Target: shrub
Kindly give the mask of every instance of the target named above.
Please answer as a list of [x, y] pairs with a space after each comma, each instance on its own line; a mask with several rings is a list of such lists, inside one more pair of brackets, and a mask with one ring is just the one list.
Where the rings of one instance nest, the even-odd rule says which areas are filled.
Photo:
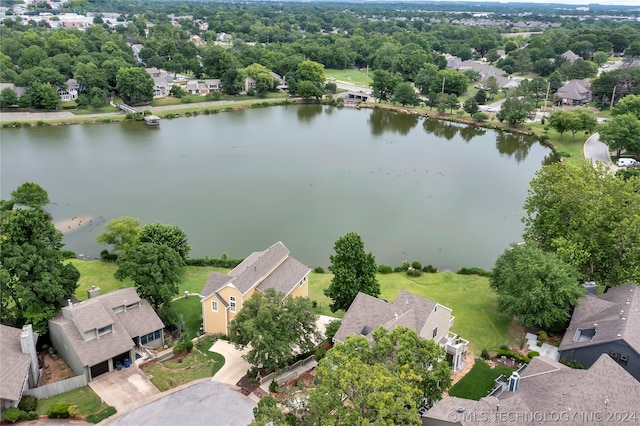
[[519, 361], [519, 362], [528, 363], [530, 362], [530, 358], [519, 353], [511, 351], [507, 349], [500, 349], [496, 352], [498, 356], [504, 356]]
[[273, 393], [277, 393], [279, 389], [279, 385], [277, 381], [276, 379], [272, 380], [269, 386], [269, 392]]
[[219, 258], [210, 258], [206, 255], [205, 258], [192, 259], [188, 259], [185, 261], [186, 265], [191, 266], [209, 266], [225, 268], [230, 269], [234, 268], [245, 259], [229, 259], [224, 255]]
[[75, 417], [79, 416], [80, 412], [77, 405], [71, 405], [68, 409], [68, 413], [69, 417]]
[[23, 395], [18, 405], [18, 408], [23, 411], [35, 411], [37, 408], [38, 403], [38, 399], [36, 396], [30, 395]]
[[96, 424], [101, 422], [103, 420], [116, 413], [117, 411], [115, 407], [109, 406], [104, 409], [96, 414], [92, 414], [86, 417], [86, 421], [90, 423]]
[[118, 259], [118, 255], [114, 253], [110, 253], [107, 249], [105, 249], [100, 252], [100, 257], [101, 261], [108, 262], [114, 262]]
[[186, 353], [190, 353], [192, 350], [194, 345], [192, 341], [187, 338], [186, 339], [186, 335], [184, 335], [180, 342], [175, 345], [173, 349], [174, 354], [177, 355], [186, 351]]
[[393, 270], [390, 266], [384, 265], [379, 265], [378, 268], [378, 272], [382, 274], [388, 274], [393, 272]]
[[20, 418], [21, 412], [19, 408], [15, 407], [9, 407], [2, 412], [2, 420], [4, 421], [15, 422], [19, 420]]
[[587, 367], [581, 364], [579, 361], [575, 360], [568, 360], [563, 358], [559, 362], [571, 368], [576, 369], [587, 369]]
[[315, 357], [317, 362], [318, 362], [326, 356], [326, 354], [327, 350], [323, 347], [322, 346], [318, 346], [315, 351]]
[[542, 330], [538, 333], [538, 341], [545, 343], [548, 341], [548, 335], [546, 331]]
[[465, 275], [477, 275], [487, 277], [491, 277], [491, 271], [488, 271], [478, 267], [472, 267], [468, 268], [462, 268], [456, 272], [458, 273], [456, 274]]
[[143, 113], [144, 116], [147, 116], [152, 114], [150, 110], [144, 110]]
[[416, 269], [412, 267], [410, 267], [406, 272], [407, 275], [410, 276], [414, 277], [418, 277], [422, 275], [422, 273], [421, 269]]
[[133, 114], [131, 113], [126, 113], [125, 115], [125, 119], [127, 119], [128, 120], [133, 118]]
[[484, 360], [486, 360], [490, 359], [490, 356], [488, 351], [485, 347], [485, 349], [482, 349], [481, 356]]
[[314, 273], [323, 274], [325, 273], [324, 267], [318, 266], [313, 269], [313, 271]]
[[326, 325], [325, 332], [326, 337], [328, 340], [332, 340], [335, 335], [340, 327], [341, 323], [341, 320], [332, 320]]
[[68, 404], [60, 403], [58, 404], [54, 404], [50, 406], [47, 413], [49, 418], [68, 418], [69, 416], [68, 410], [71, 405], [72, 404]]
[[486, 113], [482, 112], [476, 112], [478, 113], [474, 113], [472, 116], [473, 119], [479, 122], [485, 121], [488, 119], [488, 115]]
[[315, 300], [312, 300], [312, 308], [317, 308], [318, 304], [319, 303]]
[[[70, 250], [61, 250], [61, 252], [60, 252], [63, 259], [75, 259], [76, 257], [76, 253]], [[26, 410], [29, 411], [31, 410]]]
[[395, 268], [394, 267], [394, 272], [406, 272], [409, 268], [409, 264], [406, 260], [404, 261], [403, 261], [401, 265]]
[[411, 264], [411, 266], [412, 268], [421, 270], [422, 268], [422, 266], [420, 262], [416, 260], [412, 260], [414, 261]]
[[36, 411], [20, 411], [20, 421], [22, 421], [36, 420], [40, 417]]
[[541, 354], [537, 351], [529, 351], [527, 355], [529, 359], [530, 358], [531, 359], [535, 357], [540, 355]]
[[571, 157], [571, 153], [569, 153], [565, 151], [559, 151], [555, 154], [559, 157]]
[[27, 122], [25, 122], [23, 126], [24, 127], [26, 128], [31, 127], [31, 123]]
[[430, 264], [425, 266], [422, 269], [423, 272], [428, 273], [436, 273], [438, 272], [437, 268]]

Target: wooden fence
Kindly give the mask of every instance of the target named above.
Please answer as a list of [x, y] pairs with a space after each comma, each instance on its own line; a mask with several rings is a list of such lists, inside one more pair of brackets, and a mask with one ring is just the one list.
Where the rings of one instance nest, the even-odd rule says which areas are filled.
[[293, 364], [271, 373], [266, 376], [259, 379], [261, 385], [265, 382], [271, 380], [277, 379], [279, 384], [285, 383], [287, 381], [297, 376], [295, 373], [287, 375], [284, 374], [291, 371], [300, 366], [303, 366], [314, 360], [315, 360], [315, 355], [312, 355], [304, 360], [300, 360]]
[[39, 400], [70, 391], [88, 385], [86, 375], [80, 375], [74, 377], [32, 389], [25, 390], [22, 394], [32, 395], [36, 396]]

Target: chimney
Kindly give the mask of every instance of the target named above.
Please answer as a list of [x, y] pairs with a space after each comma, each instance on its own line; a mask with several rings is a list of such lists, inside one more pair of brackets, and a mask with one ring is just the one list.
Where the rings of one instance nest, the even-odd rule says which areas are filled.
[[39, 379], [39, 366], [33, 332], [31, 323], [23, 326], [20, 338], [22, 352], [30, 356], [31, 360], [30, 365], [31, 370], [30, 379], [30, 387], [36, 387], [38, 383]]
[[583, 289], [584, 288], [587, 295], [592, 294], [590, 295], [595, 295], [597, 294], [598, 286], [594, 281], [589, 281], [591, 282], [586, 282], [582, 284]]
[[517, 372], [513, 372], [509, 378], [508, 381], [508, 390], [511, 392], [516, 392], [519, 386], [520, 377], [518, 373]]
[[94, 285], [91, 288], [87, 289], [87, 295], [88, 299], [101, 295], [101, 289], [98, 287]]

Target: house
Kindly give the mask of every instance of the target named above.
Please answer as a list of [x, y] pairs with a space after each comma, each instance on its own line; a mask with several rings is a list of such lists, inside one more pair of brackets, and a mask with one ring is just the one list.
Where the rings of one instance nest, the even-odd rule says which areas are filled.
[[635, 378], [640, 381], [640, 287], [634, 284], [628, 284], [609, 289], [606, 293], [600, 295], [588, 294], [580, 300], [579, 304], [574, 310], [569, 326], [559, 347], [561, 359], [576, 361], [585, 366], [592, 366], [602, 354], [607, 354], [624, 369]]
[[154, 67], [150, 68], [145, 68], [146, 72], [151, 76], [154, 81], [154, 97], [161, 97], [166, 96], [169, 94], [173, 80], [173, 76], [165, 71]]
[[246, 77], [244, 81], [244, 90], [245, 92], [249, 92], [250, 90], [255, 89], [256, 85], [256, 80], [250, 77]]
[[7, 88], [12, 90], [16, 95], [18, 98], [23, 95], [27, 93], [27, 88], [25, 87], [17, 86], [16, 87], [14, 83], [0, 83], [0, 93]]
[[460, 58], [450, 54], [446, 53], [444, 56], [447, 63], [447, 68], [458, 69], [463, 61]]
[[561, 55], [561, 56], [567, 60], [570, 64], [573, 64], [575, 61], [576, 60], [580, 58], [580, 56], [576, 54], [572, 51], [570, 50], [568, 50]]
[[345, 314], [340, 327], [334, 337], [334, 341], [344, 342], [347, 336], [357, 334], [362, 335], [371, 340], [373, 331], [381, 326], [391, 330], [400, 325], [405, 326], [416, 331], [421, 338], [432, 339], [442, 345], [451, 359], [454, 371], [462, 367], [462, 356], [466, 352], [468, 345], [467, 341], [450, 332], [455, 318], [451, 314], [452, 310], [443, 305], [402, 290], [398, 295], [394, 303], [390, 303], [384, 300], [376, 298], [361, 292], [356, 297]]
[[222, 89], [221, 79], [206, 79], [203, 81], [191, 80], [187, 82], [186, 86], [186, 90], [188, 94], [208, 95], [208, 94], [216, 92], [220, 92]]
[[468, 60], [460, 63], [457, 69], [458, 71], [463, 72], [467, 70], [472, 70], [477, 72], [479, 76], [479, 80], [484, 80], [487, 78], [492, 76], [496, 78], [502, 76], [505, 72], [489, 64], [476, 61]]
[[211, 273], [200, 293], [202, 305], [203, 329], [204, 333], [221, 333], [225, 335], [229, 335], [229, 324], [242, 309], [244, 302], [258, 292], [263, 293], [267, 288], [272, 288], [286, 296], [297, 297], [308, 297], [308, 280], [309, 268], [290, 256], [290, 252], [283, 243], [279, 241], [263, 251], [253, 253], [226, 275], [215, 272]]
[[614, 423], [625, 423], [621, 420], [613, 420], [618, 413], [626, 413], [625, 416], [637, 416], [638, 404], [640, 400], [640, 384], [609, 357], [602, 354], [588, 370], [573, 369], [543, 356], [533, 358], [531, 362], [518, 373], [514, 372], [503, 387], [496, 388], [494, 392], [478, 401], [448, 396], [439, 401], [430, 409], [423, 414], [422, 421], [423, 426], [462, 425], [513, 425], [554, 424], [558, 425], [573, 424], [580, 425]]
[[561, 87], [558, 90], [553, 96], [553, 100], [555, 104], [580, 105], [584, 105], [590, 102], [592, 98], [592, 93], [589, 81], [589, 79], [575, 79], [567, 82]]
[[21, 329], [0, 324], [0, 410], [18, 405], [24, 391], [31, 388], [35, 388], [38, 384], [40, 372], [36, 349], [37, 333], [33, 332], [31, 324], [26, 325]]
[[92, 287], [88, 292], [89, 299], [78, 303], [68, 303], [49, 323], [49, 332], [53, 346], [76, 374], [85, 374], [89, 381], [124, 364], [126, 359], [131, 360], [136, 359], [136, 352], [144, 352], [145, 348], [161, 346], [164, 342], [164, 325], [147, 301], [140, 298], [134, 288], [125, 288], [100, 296], [100, 288]]
[[66, 83], [65, 87], [60, 88], [57, 90], [61, 102], [70, 102], [76, 100], [78, 97], [79, 86], [78, 82], [74, 79], [68, 79]]

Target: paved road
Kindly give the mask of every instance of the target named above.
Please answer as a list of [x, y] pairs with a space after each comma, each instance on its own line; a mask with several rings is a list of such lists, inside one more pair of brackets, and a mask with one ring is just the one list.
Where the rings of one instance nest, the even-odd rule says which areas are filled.
[[608, 150], [608, 146], [599, 140], [599, 134], [595, 133], [590, 137], [586, 141], [583, 148], [584, 154], [585, 159], [589, 159], [596, 160], [611, 164]]

